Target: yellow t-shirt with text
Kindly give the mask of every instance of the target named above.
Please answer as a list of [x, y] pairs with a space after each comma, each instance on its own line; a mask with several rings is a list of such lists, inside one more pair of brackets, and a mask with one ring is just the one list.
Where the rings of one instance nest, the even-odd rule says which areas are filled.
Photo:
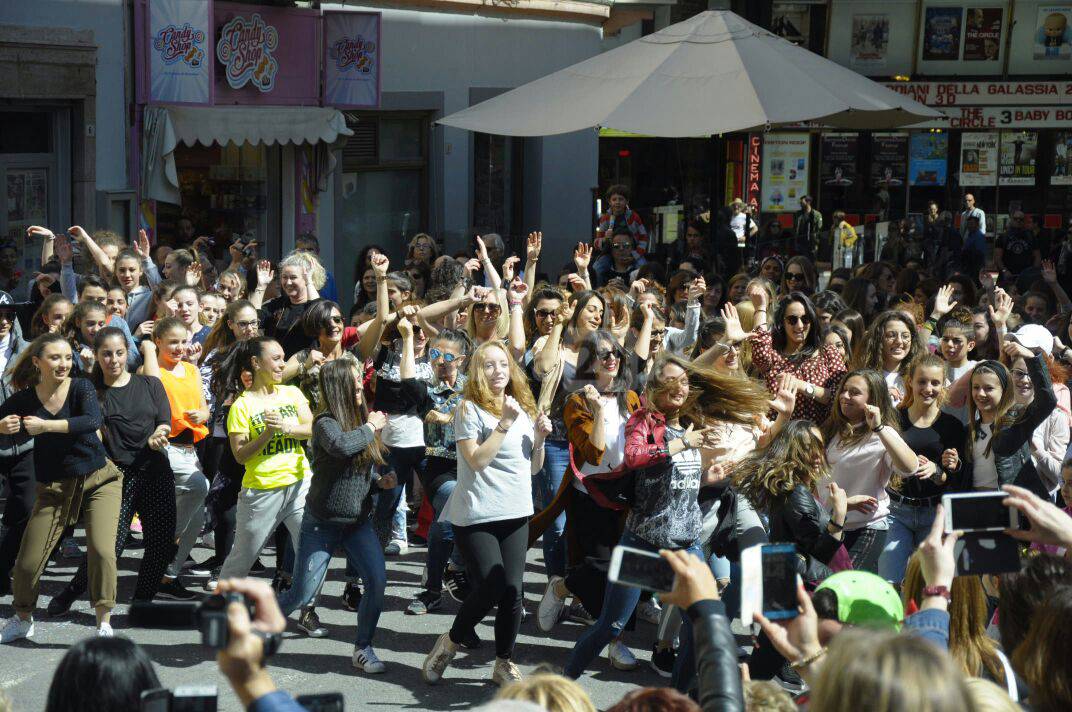
[[[310, 471], [310, 465], [301, 441], [280, 431], [259, 452], [245, 463], [245, 473], [242, 483], [243, 487], [253, 489], [274, 489], [287, 486], [304, 478]], [[229, 434], [246, 433], [251, 441], [265, 431], [264, 416], [267, 411], [278, 410], [285, 422], [293, 427], [300, 424], [299, 407], [303, 404], [308, 408], [308, 402], [304, 394], [296, 386], [278, 385], [272, 398], [268, 400], [246, 391], [236, 398], [230, 409], [227, 420], [227, 430]]]

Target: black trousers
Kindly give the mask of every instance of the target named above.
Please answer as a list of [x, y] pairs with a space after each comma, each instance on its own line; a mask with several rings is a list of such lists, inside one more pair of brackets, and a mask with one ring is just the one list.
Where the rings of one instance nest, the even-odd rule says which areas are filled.
[[218, 455], [217, 467], [206, 502], [207, 519], [209, 528], [214, 530], [215, 538], [215, 555], [218, 562], [222, 563], [230, 552], [234, 541], [236, 505], [245, 469], [235, 459], [226, 438], [210, 438], [215, 442], [208, 448], [210, 455]]
[[[116, 559], [120, 558], [129, 539], [131, 522], [136, 511], [140, 517], [145, 545], [133, 599], [147, 601], [154, 597], [168, 566], [174, 557], [176, 549], [176, 508], [174, 476], [165, 457], [144, 465], [120, 467], [124, 474], [122, 495], [116, 539]], [[67, 588], [68, 592], [80, 596], [86, 591], [88, 580], [87, 560], [84, 558]]]
[[6, 503], [2, 518], [4, 530], [3, 536], [0, 540], [0, 577], [9, 577], [17, 556], [24, 531], [33, 510], [36, 484], [32, 449], [18, 455], [0, 458], [0, 473], [6, 479], [7, 487]]
[[620, 527], [622, 513], [599, 506], [590, 496], [579, 491], [573, 491], [566, 511], [567, 525], [571, 532], [568, 544], [577, 546], [579, 550], [570, 552], [570, 559], [584, 558], [580, 564], [569, 569], [565, 579], [566, 587], [579, 599], [589, 614], [598, 618], [601, 613], [607, 584], [608, 569], [612, 551], [621, 538]]
[[471, 593], [462, 604], [450, 631], [450, 638], [455, 643], [465, 640], [475, 627], [493, 608], [497, 606], [494, 629], [497, 658], [510, 659], [521, 623], [522, 583], [528, 543], [528, 517], [464, 526], [454, 526], [455, 543], [463, 557], [468, 574], [473, 582]]

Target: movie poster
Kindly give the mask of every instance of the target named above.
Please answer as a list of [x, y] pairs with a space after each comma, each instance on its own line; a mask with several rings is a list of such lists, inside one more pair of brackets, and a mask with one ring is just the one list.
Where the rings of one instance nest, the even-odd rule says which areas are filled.
[[852, 132], [822, 133], [821, 144], [821, 154], [820, 181], [823, 186], [843, 188], [848, 188], [858, 183], [857, 158], [859, 154], [859, 134]]
[[886, 66], [889, 34], [889, 22], [888, 15], [882, 14], [860, 14], [853, 15], [852, 22], [850, 56], [851, 67], [863, 69], [880, 69]]
[[1036, 182], [1036, 171], [1038, 140], [1038, 133], [1031, 131], [1007, 131], [1002, 134], [1000, 148], [999, 185], [1006, 186], [1033, 186]]
[[964, 133], [961, 137], [959, 186], [995, 186], [997, 181], [999, 151], [998, 146], [998, 132], [985, 132], [983, 133]]
[[963, 7], [927, 7], [925, 11], [925, 18], [923, 32], [923, 60], [933, 61], [959, 60], [959, 55]]
[[1054, 133], [1054, 145], [1053, 172], [1050, 181], [1051, 185], [1072, 185], [1072, 131]]
[[807, 194], [810, 135], [806, 133], [769, 133], [764, 136], [763, 149], [762, 194], [761, 204], [763, 212], [792, 212], [797, 210], [800, 198]]
[[1003, 16], [1003, 8], [975, 8], [969, 7], [966, 12], [963, 59], [967, 61], [996, 61], [998, 58]]
[[794, 3], [774, 2], [772, 9], [772, 17], [771, 32], [795, 44], [807, 46], [810, 30], [810, 6], [806, 4]]
[[872, 151], [870, 178], [871, 185], [875, 188], [899, 188], [905, 186], [907, 175], [907, 163], [906, 159], [908, 144], [908, 134], [901, 132], [876, 132], [871, 135]]
[[948, 133], [939, 133], [922, 132], [911, 134], [909, 157], [909, 185], [914, 186], [945, 186], [947, 177]]
[[1067, 60], [1072, 59], [1072, 5], [1043, 5], [1038, 7], [1036, 27], [1034, 41], [1034, 59], [1039, 60]]

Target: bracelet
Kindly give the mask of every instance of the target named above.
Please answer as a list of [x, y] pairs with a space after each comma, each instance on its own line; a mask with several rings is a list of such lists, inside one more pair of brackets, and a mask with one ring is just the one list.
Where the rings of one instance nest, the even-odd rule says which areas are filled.
[[828, 525], [835, 527], [837, 530], [842, 531], [844, 530], [844, 523], [840, 524], [836, 523], [832, 518], [828, 521]]
[[815, 652], [791, 664], [791, 668], [798, 670], [809, 666], [825, 655], [827, 650], [825, 647], [821, 647]]
[[885, 426], [885, 424], [881, 423], [878, 426], [872, 429], [872, 432], [877, 433], [879, 433]]
[[508, 433], [509, 427], [508, 425], [506, 429], [505, 430], [501, 428], [502, 423], [501, 422], [496, 425], [495, 430], [495, 431], [505, 435], [506, 434]]

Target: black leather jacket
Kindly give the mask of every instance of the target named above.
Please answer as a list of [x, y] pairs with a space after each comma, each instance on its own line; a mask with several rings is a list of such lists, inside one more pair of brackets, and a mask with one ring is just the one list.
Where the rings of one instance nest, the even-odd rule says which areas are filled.
[[[828, 532], [827, 527], [829, 516], [809, 490], [798, 484], [785, 498], [771, 502], [769, 509], [769, 539], [771, 543], [795, 543], [798, 552], [824, 566], [828, 565], [840, 548], [842, 543]], [[810, 565], [797, 572], [804, 574], [806, 569], [811, 569]]]
[[703, 600], [695, 603], [686, 610], [691, 621], [694, 639], [700, 707], [706, 712], [744, 712], [745, 708], [737, 656], [737, 644], [731, 631], [723, 602], [719, 600]]

